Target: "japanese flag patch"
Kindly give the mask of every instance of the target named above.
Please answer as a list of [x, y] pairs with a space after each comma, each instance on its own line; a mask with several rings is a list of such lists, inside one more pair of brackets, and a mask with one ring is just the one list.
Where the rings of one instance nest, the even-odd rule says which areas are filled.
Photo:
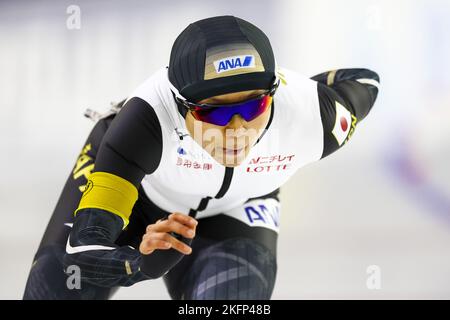
[[346, 108], [336, 101], [336, 119], [334, 127], [332, 132], [336, 139], [340, 147], [344, 143], [348, 136], [351, 128], [352, 123], [352, 119], [351, 114]]

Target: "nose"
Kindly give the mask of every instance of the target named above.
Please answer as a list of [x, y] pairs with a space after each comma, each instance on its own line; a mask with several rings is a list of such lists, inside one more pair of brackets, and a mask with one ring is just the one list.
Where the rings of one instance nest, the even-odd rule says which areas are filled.
[[243, 128], [246, 121], [245, 120], [240, 114], [235, 114], [230, 121], [226, 126], [226, 129], [230, 129], [237, 130]]

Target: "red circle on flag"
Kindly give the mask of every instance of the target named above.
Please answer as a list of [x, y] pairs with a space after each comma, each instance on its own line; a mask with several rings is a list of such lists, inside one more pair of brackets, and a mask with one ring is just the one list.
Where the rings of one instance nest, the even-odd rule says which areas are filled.
[[341, 117], [340, 122], [341, 128], [344, 132], [347, 131], [348, 127], [348, 123], [346, 118], [345, 117]]

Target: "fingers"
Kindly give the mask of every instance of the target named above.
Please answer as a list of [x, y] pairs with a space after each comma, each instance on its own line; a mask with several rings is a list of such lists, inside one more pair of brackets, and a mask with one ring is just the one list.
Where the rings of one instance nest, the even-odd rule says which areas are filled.
[[141, 253], [146, 254], [150, 254], [156, 249], [160, 249], [164, 250], [166, 249], [173, 248], [180, 252], [184, 254], [189, 254], [193, 251], [189, 246], [185, 244], [169, 234], [165, 232], [153, 232], [148, 234], [144, 235], [143, 239], [141, 243], [140, 248]]
[[196, 226], [198, 223], [194, 218], [178, 213], [174, 213], [169, 216], [167, 220], [159, 220], [157, 223], [149, 225], [146, 230], [146, 232], [173, 232], [181, 235], [187, 238], [192, 239], [195, 235]]
[[198, 222], [193, 218], [181, 213], [171, 213], [166, 220], [159, 220], [154, 224], [148, 225], [146, 229], [146, 233], [143, 238], [139, 248], [140, 252], [144, 254], [149, 254], [157, 249], [166, 250], [172, 248], [184, 254], [189, 254], [193, 251], [189, 246], [171, 235], [171, 233], [175, 233], [183, 236], [183, 237], [191, 239], [195, 237], [195, 233]]
[[191, 227], [196, 227], [198, 223], [196, 219], [187, 215], [180, 213], [176, 212], [169, 215], [168, 219], [177, 221], [182, 224], [184, 224]]
[[147, 230], [147, 232], [173, 232], [181, 235], [187, 238], [193, 238], [195, 235], [195, 228], [191, 228], [184, 225], [174, 220], [165, 220], [163, 221], [149, 226]]
[[140, 245], [139, 250], [142, 254], [149, 254], [153, 252], [153, 251], [157, 249], [162, 250], [166, 250], [171, 248], [171, 243], [163, 240], [148, 238], [147, 238], [142, 241]]

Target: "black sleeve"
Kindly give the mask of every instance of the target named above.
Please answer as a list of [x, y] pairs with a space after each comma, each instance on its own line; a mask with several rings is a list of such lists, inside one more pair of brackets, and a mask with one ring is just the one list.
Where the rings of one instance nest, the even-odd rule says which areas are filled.
[[[139, 270], [143, 258], [138, 250], [125, 246], [121, 247], [115, 244], [122, 230], [124, 222], [120, 217], [110, 212], [95, 208], [86, 208], [78, 211], [67, 244], [64, 259], [65, 266], [76, 265], [80, 267], [83, 280], [96, 285], [109, 287], [118, 286], [128, 286], [142, 280], [150, 278]], [[160, 124], [154, 109], [146, 102], [139, 98], [132, 98], [123, 106], [121, 110], [111, 123], [103, 138], [96, 157], [94, 171], [111, 173], [129, 181], [138, 188], [144, 176], [155, 171], [159, 165], [162, 153], [162, 133]]]
[[318, 91], [321, 117], [324, 133], [324, 147], [322, 158], [326, 157], [344, 145], [349, 139], [355, 130], [356, 124], [365, 118], [373, 106], [377, 98], [378, 90], [379, 77], [375, 72], [365, 69], [339, 69], [341, 70], [326, 72], [315, 76], [311, 79], [318, 81]]
[[140, 183], [145, 175], [153, 173], [159, 165], [162, 153], [162, 133], [160, 124], [154, 109], [145, 101], [139, 98], [135, 97], [127, 102], [112, 122], [103, 139], [96, 159], [94, 172], [106, 172], [114, 174], [127, 180], [137, 187]]
[[140, 271], [140, 266], [142, 257], [138, 250], [127, 246], [117, 246], [115, 242], [122, 230], [123, 223], [121, 218], [106, 211], [94, 208], [90, 208], [82, 210], [78, 213], [74, 222], [72, 231], [69, 236], [66, 247], [66, 254], [64, 255], [63, 262], [65, 270], [69, 265], [75, 265], [80, 268], [82, 281], [103, 287], [130, 286], [140, 281], [150, 279], [147, 275]]

